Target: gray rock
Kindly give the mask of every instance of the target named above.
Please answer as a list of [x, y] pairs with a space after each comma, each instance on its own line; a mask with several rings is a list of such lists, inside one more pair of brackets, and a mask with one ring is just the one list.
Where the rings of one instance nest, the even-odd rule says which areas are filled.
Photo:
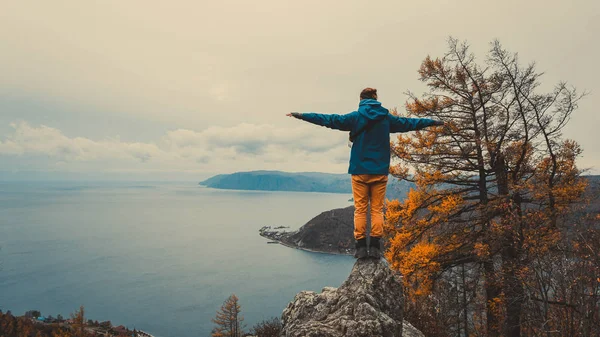
[[302, 248], [316, 251], [349, 254], [353, 254], [354, 242], [354, 227], [353, 223], [354, 215], [354, 206], [323, 212], [309, 221], [295, 232], [290, 234], [286, 239], [288, 244]]
[[304, 291], [297, 294], [292, 302], [288, 304], [282, 315], [283, 330], [281, 336], [290, 337], [374, 337], [378, 336], [387, 337], [423, 337], [422, 333], [408, 323], [403, 321], [403, 301], [402, 282], [399, 274], [391, 270], [385, 260], [360, 259], [355, 264], [349, 277], [339, 288], [325, 287], [322, 292], [318, 294], [310, 291]]

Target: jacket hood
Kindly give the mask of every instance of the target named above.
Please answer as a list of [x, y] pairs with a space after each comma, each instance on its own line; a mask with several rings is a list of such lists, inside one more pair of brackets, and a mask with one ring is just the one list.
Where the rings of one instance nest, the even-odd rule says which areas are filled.
[[372, 99], [364, 99], [360, 101], [359, 106], [358, 112], [369, 120], [379, 120], [385, 118], [388, 113], [388, 109], [382, 107], [381, 103], [376, 100]]

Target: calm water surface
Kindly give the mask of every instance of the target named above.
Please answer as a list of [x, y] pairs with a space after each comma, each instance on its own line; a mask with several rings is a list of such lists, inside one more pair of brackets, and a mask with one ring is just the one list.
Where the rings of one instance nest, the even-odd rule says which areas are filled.
[[85, 305], [87, 317], [96, 320], [111, 320], [113, 324], [141, 329], [160, 337], [175, 336], [209, 336], [212, 325], [210, 320], [225, 299], [233, 292], [238, 296], [248, 328], [257, 322], [279, 314], [300, 290], [320, 291], [324, 286], [338, 286], [349, 274], [354, 261], [351, 257], [311, 253], [271, 244], [257, 234], [262, 225], [299, 227], [322, 211], [349, 206], [347, 194], [235, 191], [208, 189], [193, 183], [135, 183], [13, 182], [0, 182], [0, 309], [22, 315], [26, 310], [39, 309], [44, 316], [61, 314], [66, 317], [81, 305]]

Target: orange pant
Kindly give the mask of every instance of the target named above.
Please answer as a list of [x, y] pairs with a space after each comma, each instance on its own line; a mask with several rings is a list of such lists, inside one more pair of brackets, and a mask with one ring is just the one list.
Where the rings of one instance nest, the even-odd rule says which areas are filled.
[[371, 205], [371, 236], [381, 238], [383, 234], [383, 225], [384, 221], [383, 210], [388, 175], [377, 175], [365, 174], [363, 175], [352, 175], [352, 188], [355, 207], [354, 218], [354, 238], [358, 240], [366, 237], [367, 213], [369, 201]]

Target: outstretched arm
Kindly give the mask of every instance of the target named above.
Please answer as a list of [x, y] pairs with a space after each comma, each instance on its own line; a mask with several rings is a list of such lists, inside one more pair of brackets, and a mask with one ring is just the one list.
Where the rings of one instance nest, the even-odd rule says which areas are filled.
[[293, 117], [315, 124], [333, 129], [345, 131], [351, 131], [356, 119], [356, 112], [352, 112], [344, 115], [333, 114], [303, 113], [293, 112], [286, 115], [292, 117]]
[[422, 118], [409, 118], [401, 117], [390, 115], [390, 133], [414, 131], [422, 129], [426, 127], [433, 126], [441, 126], [445, 124], [443, 121], [439, 121], [430, 119]]

